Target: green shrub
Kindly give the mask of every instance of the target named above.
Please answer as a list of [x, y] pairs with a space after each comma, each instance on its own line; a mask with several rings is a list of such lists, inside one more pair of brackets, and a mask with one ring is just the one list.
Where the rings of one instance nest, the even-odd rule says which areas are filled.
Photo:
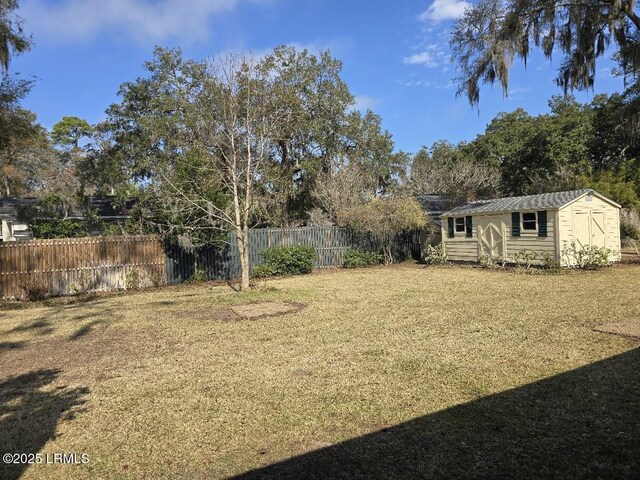
[[605, 266], [609, 264], [609, 258], [613, 251], [608, 248], [591, 245], [580, 246], [574, 241], [567, 245], [565, 241], [565, 244], [562, 251], [562, 256], [571, 264], [584, 269], [596, 269]]
[[514, 262], [518, 268], [522, 268], [527, 270], [531, 268], [533, 262], [539, 259], [539, 255], [536, 251], [528, 249], [522, 249], [514, 253], [513, 258]]
[[345, 252], [344, 261], [344, 268], [357, 268], [378, 265], [383, 262], [383, 255], [377, 252], [359, 249], [354, 249], [350, 248]]
[[640, 230], [637, 226], [632, 223], [623, 221], [620, 226], [620, 235], [622, 239], [629, 239], [640, 240]]
[[482, 253], [479, 257], [479, 262], [482, 267], [492, 269], [502, 267], [504, 267], [504, 264], [501, 259], [498, 255], [494, 255]]
[[[311, 246], [300, 245], [298, 246], [284, 247], [284, 246], [267, 249], [261, 252], [265, 259], [265, 264], [254, 267], [254, 276], [264, 276], [293, 275], [309, 273], [313, 270], [314, 264], [317, 258], [317, 254], [315, 248]], [[255, 273], [257, 268], [258, 274]]]
[[555, 253], [551, 252], [544, 252], [542, 256], [542, 265], [544, 269], [550, 272], [559, 272], [563, 270], [560, 259], [556, 255]]
[[194, 271], [193, 275], [186, 281], [193, 283], [200, 283], [204, 282], [208, 280], [207, 272], [201, 267], [197, 266]]
[[436, 246], [427, 245], [425, 258], [424, 259], [425, 263], [432, 265], [442, 265], [447, 263], [448, 257], [445, 244], [441, 243]]
[[57, 220], [37, 220], [31, 223], [30, 227], [35, 238], [49, 239], [58, 238], [71, 238], [84, 237], [88, 236], [88, 232], [83, 221], [72, 219], [61, 219]]
[[262, 264], [260, 265], [256, 265], [253, 269], [253, 273], [252, 271], [253, 276], [259, 278], [263, 277], [267, 277], [275, 275], [273, 270], [270, 265]]

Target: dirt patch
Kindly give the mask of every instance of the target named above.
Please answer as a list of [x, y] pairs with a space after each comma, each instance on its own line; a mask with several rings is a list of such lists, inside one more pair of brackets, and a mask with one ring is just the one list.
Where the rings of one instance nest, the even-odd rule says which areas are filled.
[[202, 307], [202, 308], [190, 310], [185, 310], [175, 314], [177, 318], [185, 319], [217, 321], [232, 321], [239, 320], [240, 317], [230, 309], [221, 307], [211, 308]]
[[640, 319], [638, 320], [634, 320], [619, 322], [609, 323], [598, 326], [594, 328], [595, 331], [603, 333], [607, 333], [630, 337], [636, 338], [640, 339]]
[[299, 303], [271, 302], [260, 302], [234, 306], [229, 308], [238, 316], [244, 319], [256, 319], [275, 316], [282, 315], [299, 311], [303, 309], [306, 305]]
[[282, 315], [299, 311], [306, 306], [300, 303], [274, 302], [257, 302], [253, 303], [223, 307], [201, 308], [190, 310], [185, 310], [177, 314], [176, 317], [183, 319], [226, 322], [227, 321], [251, 320]]

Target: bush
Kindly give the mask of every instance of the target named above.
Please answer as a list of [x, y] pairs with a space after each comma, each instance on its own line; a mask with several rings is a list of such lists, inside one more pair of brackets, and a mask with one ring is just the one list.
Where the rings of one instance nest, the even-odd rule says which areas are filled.
[[527, 270], [531, 268], [533, 262], [539, 259], [539, 255], [536, 251], [528, 249], [522, 249], [513, 254], [513, 260], [518, 268], [522, 268]]
[[253, 271], [254, 276], [264, 276], [293, 275], [309, 273], [313, 270], [314, 264], [317, 258], [317, 254], [315, 248], [310, 246], [300, 245], [299, 246], [285, 247], [284, 246], [267, 249], [261, 252], [265, 259], [265, 264], [256, 266]]
[[200, 283], [204, 282], [208, 280], [207, 272], [201, 267], [200, 268], [199, 266], [195, 268], [194, 272], [190, 278], [187, 281], [191, 283]]
[[552, 252], [545, 252], [542, 256], [542, 265], [544, 269], [550, 272], [558, 272], [562, 271], [562, 267], [560, 259]]
[[125, 285], [127, 290], [137, 290], [140, 288], [141, 280], [139, 270], [133, 269], [125, 275]]
[[381, 264], [383, 261], [383, 255], [377, 252], [359, 249], [354, 249], [350, 248], [345, 252], [344, 261], [344, 268], [356, 268], [372, 266]]
[[49, 239], [58, 238], [71, 238], [84, 237], [88, 236], [88, 232], [83, 221], [72, 219], [56, 219], [52, 220], [36, 220], [29, 225], [35, 238]]
[[620, 235], [622, 239], [627, 239], [640, 240], [640, 228], [632, 223], [624, 221], [622, 221], [620, 227]]
[[255, 277], [259, 278], [264, 277], [274, 276], [275, 274], [273, 270], [270, 265], [262, 264], [258, 265], [256, 265], [253, 269], [252, 275]]
[[50, 289], [44, 282], [30, 279], [19, 286], [25, 293], [25, 299], [29, 301], [37, 301], [46, 299], [50, 294]]
[[609, 258], [613, 251], [608, 248], [591, 245], [580, 246], [574, 241], [567, 245], [565, 244], [562, 251], [562, 255], [569, 262], [580, 268], [587, 269], [596, 269], [605, 266], [609, 264]]
[[502, 267], [504, 267], [504, 264], [501, 259], [499, 255], [492, 255], [483, 253], [479, 257], [479, 262], [482, 267], [492, 269]]
[[441, 243], [436, 246], [427, 245], [426, 254], [424, 261], [430, 265], [442, 265], [447, 263], [448, 258], [446, 250], [446, 247], [444, 243]]

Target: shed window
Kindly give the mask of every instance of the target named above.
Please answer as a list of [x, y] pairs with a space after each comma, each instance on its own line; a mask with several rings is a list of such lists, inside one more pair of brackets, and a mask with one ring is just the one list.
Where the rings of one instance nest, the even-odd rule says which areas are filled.
[[535, 231], [536, 229], [536, 213], [534, 212], [528, 212], [526, 213], [522, 213], [522, 229], [525, 230], [531, 230]]
[[458, 232], [465, 232], [465, 217], [455, 218], [455, 231]]

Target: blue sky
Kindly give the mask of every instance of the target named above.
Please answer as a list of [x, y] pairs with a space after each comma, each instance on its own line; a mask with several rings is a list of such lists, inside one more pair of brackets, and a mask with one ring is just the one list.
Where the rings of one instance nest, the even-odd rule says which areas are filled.
[[[435, 0], [391, 2], [386, 0], [85, 0], [22, 0], [20, 12], [35, 43], [33, 50], [15, 59], [11, 70], [39, 78], [35, 87], [23, 104], [37, 114], [40, 122], [49, 128], [65, 115], [76, 115], [94, 123], [104, 119], [104, 110], [112, 103], [118, 101], [117, 92], [120, 84], [144, 75], [142, 64], [151, 58], [154, 46], [180, 46], [188, 58], [204, 58], [234, 48], [262, 54], [281, 43], [316, 51], [327, 49], [344, 63], [343, 74], [361, 109], [370, 108], [383, 117], [383, 126], [392, 133], [397, 147], [410, 152], [441, 139], [453, 142], [473, 139], [497, 113], [522, 107], [532, 114], [545, 113], [549, 96], [562, 93], [553, 82], [560, 55], [550, 63], [538, 54], [533, 54], [526, 69], [516, 62], [512, 71], [509, 96], [505, 99], [499, 86], [485, 86], [481, 92], [480, 111], [470, 107], [465, 98], [455, 98], [455, 66], [449, 61], [448, 34], [454, 20], [468, 4], [463, 0]], [[575, 95], [581, 101], [590, 101], [595, 93], [622, 91], [622, 80], [611, 76], [611, 61], [603, 60], [599, 63], [595, 91]]]

